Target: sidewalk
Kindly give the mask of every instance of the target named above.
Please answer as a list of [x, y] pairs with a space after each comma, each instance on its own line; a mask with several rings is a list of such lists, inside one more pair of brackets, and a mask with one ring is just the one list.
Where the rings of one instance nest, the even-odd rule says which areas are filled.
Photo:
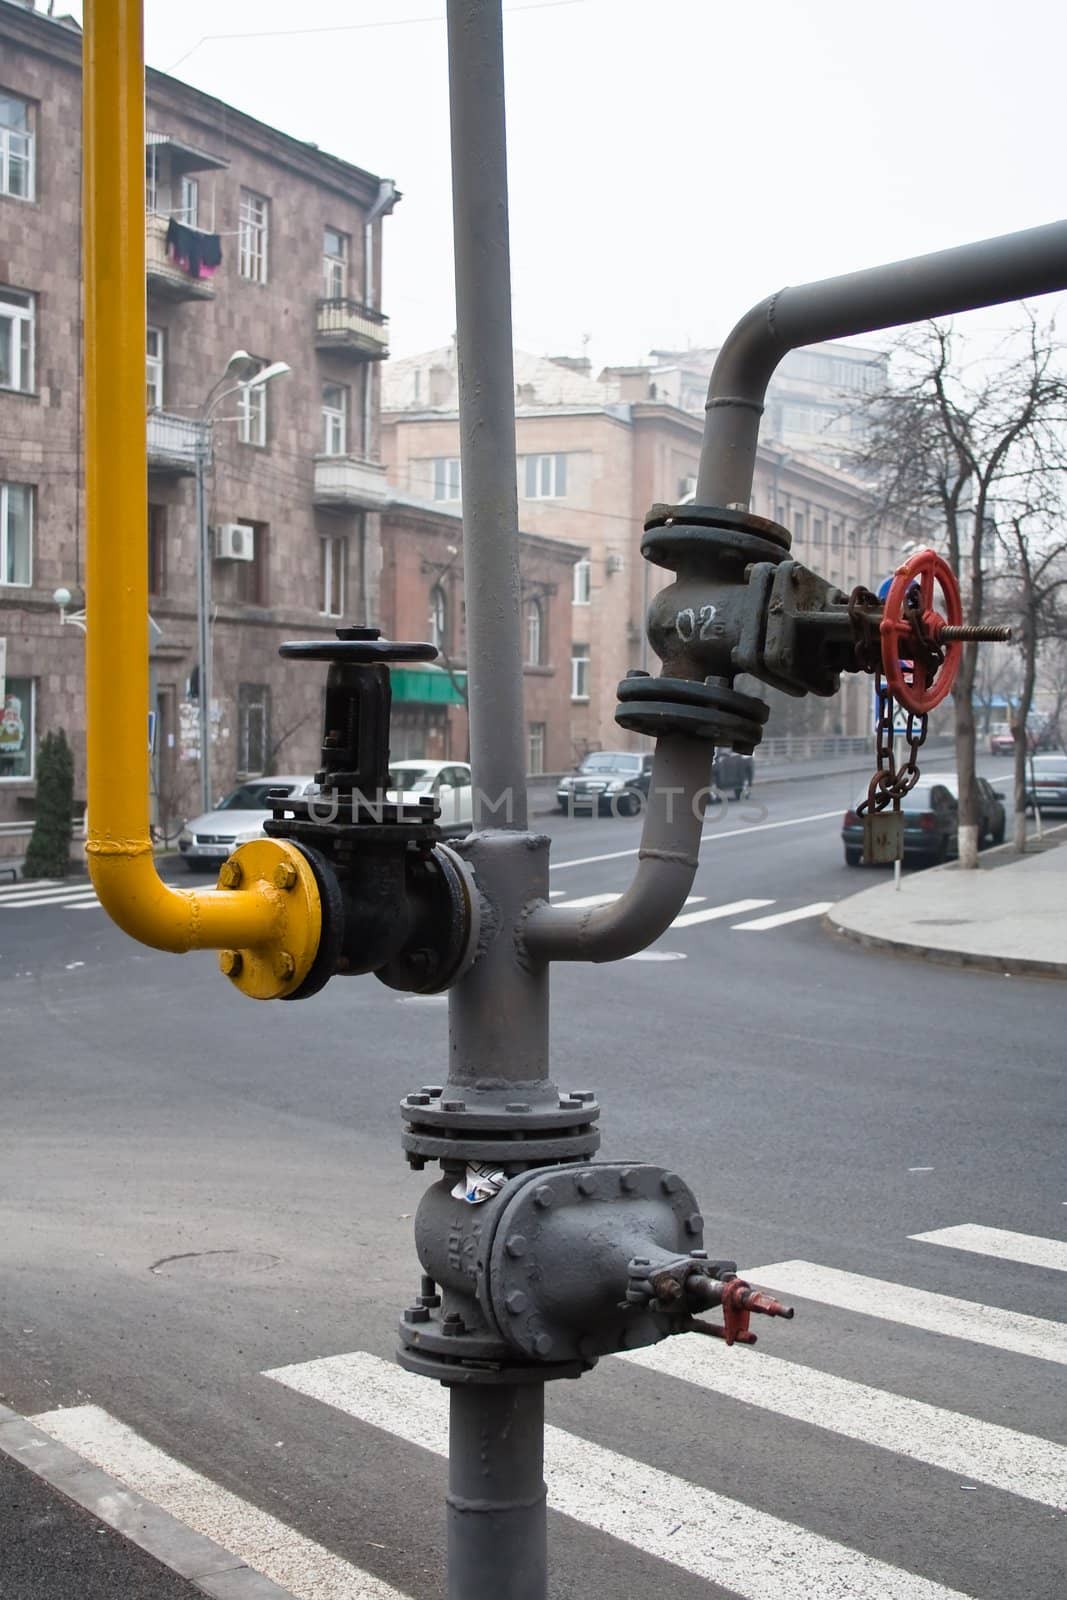
[[904, 874], [899, 892], [890, 879], [840, 902], [826, 915], [828, 924], [842, 935], [871, 947], [884, 948], [938, 962], [984, 968], [1002, 973], [1067, 977], [1067, 823], [1046, 829], [1043, 841], [1030, 840], [1031, 849], [1020, 858], [1009, 843], [982, 855], [979, 870], [963, 872], [956, 864]]

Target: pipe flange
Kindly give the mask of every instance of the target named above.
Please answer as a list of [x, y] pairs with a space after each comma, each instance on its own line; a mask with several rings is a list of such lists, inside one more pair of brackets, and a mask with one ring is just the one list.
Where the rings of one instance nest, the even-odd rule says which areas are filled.
[[435, 1354], [411, 1349], [402, 1343], [396, 1352], [398, 1365], [410, 1372], [436, 1380], [445, 1385], [478, 1385], [482, 1386], [540, 1384], [559, 1379], [577, 1379], [596, 1363], [579, 1359], [563, 1362], [540, 1362], [533, 1364], [510, 1362], [492, 1363], [458, 1357], [448, 1359]]
[[651, 562], [671, 570], [686, 568], [704, 568], [719, 561], [750, 563], [763, 562], [778, 563], [788, 555], [791, 544], [790, 533], [779, 524], [746, 511], [694, 505], [654, 505], [646, 518], [640, 553]]
[[769, 715], [769, 706], [757, 698], [743, 694], [725, 684], [670, 677], [633, 676], [622, 680], [617, 691], [620, 703], [616, 709], [615, 720], [625, 729], [655, 737], [670, 733], [705, 739], [719, 745], [731, 745], [738, 754], [750, 754], [762, 737], [763, 726]]
[[407, 1125], [400, 1140], [409, 1158], [507, 1164], [574, 1160], [598, 1150], [601, 1136], [596, 1124], [600, 1110], [592, 1090], [556, 1091], [551, 1084], [552, 1100], [544, 1098], [546, 1084], [535, 1086], [541, 1100], [525, 1099], [521, 1085], [505, 1089], [478, 1090], [465, 1085], [428, 1086], [407, 1095], [400, 1106]]
[[245, 996], [258, 999], [286, 998], [295, 995], [311, 974], [320, 945], [324, 908], [314, 870], [308, 858], [293, 844], [284, 840], [263, 838], [241, 845], [221, 866], [218, 881], [219, 890], [256, 890], [273, 901], [278, 914], [267, 939], [256, 947], [221, 950], [218, 960], [220, 969]]

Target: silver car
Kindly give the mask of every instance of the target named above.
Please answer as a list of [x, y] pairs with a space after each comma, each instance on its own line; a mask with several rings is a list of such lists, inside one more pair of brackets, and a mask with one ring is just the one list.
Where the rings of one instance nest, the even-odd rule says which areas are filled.
[[270, 814], [267, 796], [271, 791], [284, 790], [288, 797], [301, 796], [316, 786], [312, 775], [280, 775], [250, 779], [236, 788], [220, 802], [218, 808], [190, 820], [183, 829], [178, 840], [179, 851], [188, 871], [217, 868], [238, 845], [263, 837], [263, 824]]

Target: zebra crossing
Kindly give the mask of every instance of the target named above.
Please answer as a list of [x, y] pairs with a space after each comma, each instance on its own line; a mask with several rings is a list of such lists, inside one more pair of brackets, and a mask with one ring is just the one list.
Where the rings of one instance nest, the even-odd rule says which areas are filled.
[[[1055, 1367], [1067, 1361], [1067, 1323], [806, 1261], [786, 1260], [743, 1270], [759, 1286], [799, 1299], [821, 1366], [755, 1350], [732, 1349], [691, 1334], [606, 1359], [604, 1367], [628, 1372], [631, 1386], [663, 1379], [683, 1387], [673, 1404], [643, 1413], [662, 1420], [668, 1441], [679, 1411], [692, 1431], [714, 1442], [720, 1400], [733, 1401], [765, 1418], [758, 1433], [793, 1425], [877, 1454], [888, 1482], [907, 1492], [909, 1471], [949, 1474], [946, 1488], [984, 1489], [1014, 1505], [1021, 1501], [1057, 1514], [1067, 1510], [1067, 1445], [1048, 1437], [909, 1396], [880, 1372], [840, 1375], [824, 1369], [834, 1352], [832, 1309], [941, 1338], [948, 1353], [971, 1361], [975, 1347], [1005, 1353], [996, 1370], [1004, 1374], [1018, 1358]], [[822, 1527], [803, 1472], [798, 1470], [789, 1519], [759, 1504], [764, 1480], [754, 1464], [731, 1460], [727, 1494], [698, 1481], [699, 1472], [669, 1471], [566, 1428], [546, 1429], [546, 1481], [552, 1510], [663, 1565], [662, 1589], [670, 1594], [670, 1569], [747, 1600], [986, 1600], [1007, 1590], [1037, 1600], [1060, 1600], [1062, 1571], [1050, 1589], [1028, 1587], [1005, 1552], [1001, 1568], [983, 1567], [989, 1582], [962, 1588], [944, 1580], [948, 1557], [936, 1547], [941, 1525], [934, 1521], [925, 1546], [908, 1543], [906, 1565], [887, 1561], [853, 1535], [836, 1539]], [[405, 1594], [166, 1454], [100, 1407], [88, 1405], [46, 1412], [32, 1420], [39, 1428], [234, 1553], [299, 1600], [405, 1600]], [[366, 1350], [357, 1350], [265, 1369], [259, 1378], [321, 1408], [323, 1427], [374, 1429], [396, 1441], [397, 1504], [415, 1451], [447, 1455], [447, 1397], [441, 1389]], [[1066, 1241], [963, 1223], [907, 1236], [920, 1250], [959, 1251], [964, 1271], [976, 1253], [1033, 1273], [1067, 1274]], [[1051, 1433], [1067, 1429], [1062, 1383], [1052, 1380], [1042, 1425]], [[982, 1408], [1002, 1412], [1001, 1395], [981, 1388]], [[1049, 1516], [1046, 1538], [1062, 1538], [1055, 1516]], [[644, 1455], [657, 1454], [657, 1440], [640, 1440]], [[359, 1498], [358, 1466], [350, 1483], [354, 1502]], [[435, 1582], [409, 1600], [429, 1600]]]
[[[74, 881], [41, 879], [0, 886], [0, 911], [16, 911], [40, 907], [89, 910], [102, 909], [92, 884], [88, 879]], [[187, 888], [191, 885], [168, 882], [166, 886], [173, 889]]]

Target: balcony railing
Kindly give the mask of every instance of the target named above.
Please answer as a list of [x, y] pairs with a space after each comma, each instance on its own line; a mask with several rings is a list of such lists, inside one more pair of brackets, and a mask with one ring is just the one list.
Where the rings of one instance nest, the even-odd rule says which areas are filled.
[[149, 289], [171, 299], [193, 299], [208, 300], [214, 298], [215, 290], [211, 279], [193, 275], [167, 254], [167, 235], [171, 217], [150, 211], [146, 216], [146, 269]]
[[315, 342], [318, 349], [333, 349], [357, 359], [379, 360], [388, 357], [388, 318], [381, 312], [349, 298], [319, 299], [316, 310]]
[[384, 504], [388, 497], [384, 466], [350, 455], [339, 456], [316, 456], [314, 464], [314, 503], [323, 506], [374, 509]]
[[150, 410], [147, 419], [147, 453], [149, 470], [180, 475], [191, 475], [195, 472], [198, 447], [202, 440], [207, 443], [206, 426], [199, 419], [186, 417], [160, 410]]

